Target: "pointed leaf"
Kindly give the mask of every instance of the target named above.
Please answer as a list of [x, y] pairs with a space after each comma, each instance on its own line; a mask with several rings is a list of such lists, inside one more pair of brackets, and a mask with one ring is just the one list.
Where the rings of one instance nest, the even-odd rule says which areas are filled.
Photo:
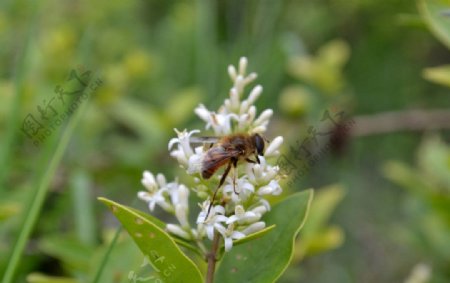
[[27, 276], [27, 282], [30, 283], [78, 283], [79, 281], [73, 278], [49, 276], [44, 274], [38, 273], [32, 273]]
[[321, 188], [315, 195], [314, 200], [311, 206], [308, 220], [302, 229], [300, 236], [296, 241], [296, 249], [295, 249], [293, 261], [296, 262], [300, 261], [305, 256], [307, 256], [338, 247], [343, 241], [344, 236], [342, 230], [337, 227], [333, 228], [326, 227], [328, 221], [337, 205], [342, 199], [345, 193], [344, 189], [339, 183]]
[[108, 205], [114, 214], [128, 232], [138, 246], [141, 251], [145, 254], [153, 268], [164, 282], [203, 282], [201, 273], [194, 263], [182, 252], [170, 236], [156, 224], [151, 221], [151, 217], [143, 217], [141, 213], [137, 213], [132, 209], [104, 198], [99, 198], [99, 200]]
[[450, 87], [450, 65], [443, 65], [441, 66], [425, 68], [423, 71], [423, 77], [429, 81], [448, 87]]
[[313, 195], [313, 190], [308, 190], [303, 192], [297, 193], [287, 198], [273, 207], [272, 209], [264, 218], [267, 225], [276, 225], [276, 228], [265, 236], [240, 246], [233, 247], [231, 251], [225, 254], [221, 263], [217, 271], [216, 278], [216, 282], [256, 282], [260, 283], [269, 282], [275, 282], [281, 275], [287, 267], [292, 257], [295, 237], [304, 223], [306, 218]]
[[[129, 207], [128, 208], [129, 210], [148, 220], [150, 222], [162, 229], [165, 229], [166, 224], [157, 218], [152, 215], [148, 214], [147, 214], [139, 210]], [[189, 249], [197, 253], [197, 254], [201, 253], [197, 248], [184, 239], [174, 236], [171, 238], [179, 245]]]
[[248, 235], [243, 238], [237, 240], [233, 242], [233, 246], [239, 245], [255, 239], [259, 238], [263, 236], [272, 230], [276, 227], [276, 225], [272, 225], [270, 226], [265, 228], [259, 231], [252, 234]]
[[308, 235], [316, 235], [321, 229], [325, 227], [327, 222], [331, 216], [337, 205], [343, 198], [345, 193], [344, 189], [341, 185], [337, 184], [333, 184], [322, 188], [317, 192], [314, 198], [314, 201], [311, 206], [310, 211], [311, 213], [308, 219], [308, 221], [303, 228], [301, 234], [305, 236]]
[[419, 10], [422, 16], [433, 34], [444, 44], [450, 49], [450, 18], [449, 14], [450, 0], [418, 0]]
[[1, 204], [0, 205], [0, 222], [5, 220], [19, 213], [21, 209], [21, 207], [20, 203], [14, 202], [6, 202]]

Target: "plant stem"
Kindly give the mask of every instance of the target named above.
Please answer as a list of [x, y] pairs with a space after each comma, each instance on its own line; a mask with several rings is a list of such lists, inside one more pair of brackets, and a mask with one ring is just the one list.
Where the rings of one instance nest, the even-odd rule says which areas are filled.
[[214, 279], [215, 267], [217, 259], [217, 253], [219, 245], [220, 238], [220, 234], [216, 231], [215, 232], [211, 249], [210, 253], [206, 256], [208, 263], [206, 282], [207, 283], [213, 283]]
[[422, 110], [418, 109], [416, 110], [408, 110], [387, 112], [371, 115], [354, 117], [355, 123], [351, 130], [351, 135], [355, 137], [389, 133], [403, 131], [420, 131], [444, 129], [450, 129], [450, 123], [447, 122], [450, 120], [450, 111], [445, 109], [441, 110]]
[[100, 281], [102, 275], [106, 265], [110, 257], [110, 255], [117, 242], [117, 241], [122, 230], [122, 226], [120, 226], [116, 231], [113, 239], [109, 245], [102, 259], [99, 267], [96, 272], [94, 280], [92, 282], [96, 283]]
[[[7, 264], [2, 283], [8, 283], [13, 281], [13, 278], [18, 266], [20, 259], [34, 227], [38, 219], [49, 188], [53, 177], [67, 147], [77, 124], [80, 121], [86, 107], [87, 103], [82, 103], [79, 109], [75, 112], [74, 117], [70, 119], [65, 129], [64, 129], [59, 142], [56, 146], [46, 169], [40, 178], [39, 185], [33, 198], [24, 216], [23, 223], [15, 244], [12, 249], [11, 255]], [[58, 138], [56, 135], [51, 138], [50, 143], [54, 142]]]

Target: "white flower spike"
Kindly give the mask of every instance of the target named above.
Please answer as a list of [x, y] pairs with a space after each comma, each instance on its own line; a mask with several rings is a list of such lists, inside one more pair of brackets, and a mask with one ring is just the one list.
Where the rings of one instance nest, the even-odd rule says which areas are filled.
[[[192, 147], [191, 141], [194, 134], [202, 135], [199, 130], [181, 131], [175, 129], [177, 136], [170, 140], [168, 146], [170, 153], [192, 178], [191, 188], [177, 181], [167, 182], [163, 174], [154, 175], [148, 171], [144, 171], [142, 183], [146, 190], [138, 193], [138, 197], [148, 203], [149, 208], [152, 212], [157, 206], [174, 215], [179, 224], [167, 224], [166, 230], [172, 234], [185, 239], [193, 241], [197, 244], [206, 239], [213, 240], [217, 234], [222, 238], [225, 251], [229, 251], [233, 245], [233, 241], [262, 230], [267, 226], [261, 219], [264, 214], [270, 210], [270, 206], [265, 197], [269, 195], [279, 195], [282, 191], [278, 181], [278, 166], [271, 163], [274, 157], [278, 157], [283, 140], [281, 136], [275, 138], [265, 146], [264, 156], [259, 156], [252, 162], [241, 161], [236, 163], [239, 167], [232, 170], [217, 193], [217, 198], [211, 198], [221, 176], [219, 172], [213, 178], [207, 179], [202, 178], [202, 165], [209, 148], [205, 146]], [[216, 136], [220, 137], [237, 134], [264, 134], [273, 115], [273, 109], [264, 109], [259, 115], [255, 104], [263, 92], [263, 87], [259, 85], [253, 86], [246, 96], [246, 89], [257, 77], [256, 73], [247, 74], [248, 64], [247, 58], [241, 57], [237, 67], [230, 65], [227, 70], [232, 83], [228, 97], [216, 111], [209, 110], [205, 105], [201, 104], [193, 111], [205, 124], [205, 130], [211, 129]], [[189, 196], [192, 189], [202, 200], [196, 226], [192, 226], [189, 222]], [[199, 248], [204, 249], [203, 244], [199, 244]], [[210, 133], [202, 136], [211, 136]]]

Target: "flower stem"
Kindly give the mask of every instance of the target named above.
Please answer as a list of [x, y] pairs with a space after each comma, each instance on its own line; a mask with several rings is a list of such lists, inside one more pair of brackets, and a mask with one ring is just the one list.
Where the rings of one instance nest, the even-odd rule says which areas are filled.
[[213, 283], [214, 279], [215, 267], [217, 259], [217, 252], [219, 247], [220, 235], [216, 230], [215, 232], [210, 253], [208, 253], [206, 257], [208, 262], [207, 272], [206, 283]]

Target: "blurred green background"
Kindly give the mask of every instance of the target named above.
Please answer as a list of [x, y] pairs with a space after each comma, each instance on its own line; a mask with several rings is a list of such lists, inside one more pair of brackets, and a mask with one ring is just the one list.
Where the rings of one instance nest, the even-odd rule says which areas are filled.
[[[362, 134], [340, 135], [339, 145], [325, 155], [302, 179], [286, 179], [285, 194], [311, 187], [317, 188], [310, 217], [299, 238], [293, 263], [279, 282], [450, 282], [450, 150], [449, 146], [450, 68], [434, 68], [449, 64], [450, 28], [449, 1], [367, 1], [322, 0], [314, 1], [245, 1], [231, 0], [163, 1], [149, 0], [127, 1], [19, 1], [5, 0], [0, 2], [0, 130], [0, 275], [5, 275], [7, 266], [17, 266], [13, 282], [91, 282], [127, 282], [130, 271], [143, 274], [142, 256], [126, 234], [116, 234], [118, 224], [95, 197], [104, 196], [147, 211], [143, 203], [136, 201], [142, 171], [162, 172], [170, 178], [184, 173], [168, 155], [167, 142], [174, 135], [173, 128], [200, 128], [204, 126], [192, 112], [200, 102], [215, 110], [227, 95], [230, 85], [226, 69], [229, 64], [236, 64], [241, 56], [249, 57], [249, 71], [256, 71], [265, 90], [257, 103], [258, 109], [272, 108], [275, 114], [266, 137], [285, 136], [285, 153], [307, 134], [307, 127], [319, 124], [322, 113], [328, 109], [342, 110], [356, 122], [356, 128], [365, 126], [361, 119], [394, 111], [398, 113], [420, 108], [425, 114], [439, 108], [442, 121], [429, 120], [420, 129], [412, 131], [398, 130], [377, 134], [376, 126], [387, 122], [380, 120]], [[80, 102], [71, 116], [52, 128], [52, 133], [36, 146], [21, 130], [28, 113], [39, 119], [39, 107], [57, 97], [57, 85], [76, 90], [82, 85], [67, 80], [73, 70], [102, 83]], [[58, 99], [54, 99], [55, 112], [62, 113], [67, 111]], [[42, 126], [49, 128], [51, 122], [42, 121]], [[407, 119], [406, 125], [417, 123], [412, 119]]]

